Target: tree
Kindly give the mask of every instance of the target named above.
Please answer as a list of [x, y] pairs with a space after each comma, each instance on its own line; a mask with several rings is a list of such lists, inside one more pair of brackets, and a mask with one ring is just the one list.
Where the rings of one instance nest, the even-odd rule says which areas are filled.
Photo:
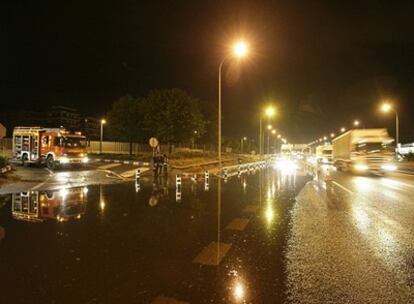
[[144, 103], [142, 99], [136, 98], [130, 95], [127, 95], [114, 102], [110, 111], [108, 114], [108, 130], [111, 135], [119, 140], [123, 140], [130, 143], [130, 156], [132, 153], [132, 142], [141, 142], [146, 139], [146, 135], [143, 123], [144, 117]]
[[157, 137], [161, 142], [170, 143], [190, 142], [195, 130], [200, 135], [205, 133], [203, 116], [200, 110], [199, 100], [180, 89], [170, 89], [166, 90], [154, 90], [149, 93], [145, 99], [145, 114], [144, 125], [148, 133]]

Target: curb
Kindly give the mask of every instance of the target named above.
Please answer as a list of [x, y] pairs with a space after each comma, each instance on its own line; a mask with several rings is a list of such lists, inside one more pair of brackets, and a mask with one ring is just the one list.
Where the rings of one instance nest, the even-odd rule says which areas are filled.
[[97, 158], [92, 160], [99, 162], [112, 163], [116, 163], [132, 165], [142, 166], [146, 167], [150, 167], [150, 163], [148, 162], [137, 161], [127, 160], [123, 160], [105, 159], [101, 159]]
[[12, 170], [10, 169], [12, 169], [10, 165], [7, 165], [7, 166], [0, 169], [0, 174], [3, 174], [8, 172]]

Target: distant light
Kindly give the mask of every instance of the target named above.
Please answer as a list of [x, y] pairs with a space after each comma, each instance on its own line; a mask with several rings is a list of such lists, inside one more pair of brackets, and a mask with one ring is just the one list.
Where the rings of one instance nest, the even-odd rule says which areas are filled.
[[331, 138], [332, 138], [336, 135], [333, 133], [330, 134]]
[[269, 106], [269, 107], [266, 108], [265, 113], [266, 116], [270, 117], [274, 116], [275, 112], [275, 109], [274, 108]]
[[381, 107], [381, 110], [386, 113], [387, 112], [389, 112], [390, 111], [392, 107], [390, 103], [383, 103]]
[[242, 283], [236, 283], [235, 287], [234, 288], [234, 292], [233, 292], [235, 299], [239, 301], [243, 299], [244, 295], [244, 289], [242, 285], [240, 284]]
[[345, 132], [346, 130], [343, 126], [340, 130], [341, 132]]
[[247, 137], [243, 137], [243, 140], [246, 141], [247, 139]]
[[327, 140], [327, 137], [325, 136], [322, 138], [325, 140]]
[[268, 130], [271, 130], [273, 128], [272, 125], [269, 124], [267, 127]]
[[248, 49], [247, 44], [243, 41], [238, 41], [234, 46], [234, 55], [239, 58], [245, 57], [247, 54], [248, 53]]
[[360, 122], [357, 120], [354, 121], [354, 126], [359, 126]]
[[274, 128], [272, 131], [272, 134], [276, 134], [276, 130]]
[[101, 119], [101, 124], [106, 124], [106, 120], [105, 119]]
[[278, 138], [280, 139], [281, 138], [281, 134], [278, 134], [277, 137]]

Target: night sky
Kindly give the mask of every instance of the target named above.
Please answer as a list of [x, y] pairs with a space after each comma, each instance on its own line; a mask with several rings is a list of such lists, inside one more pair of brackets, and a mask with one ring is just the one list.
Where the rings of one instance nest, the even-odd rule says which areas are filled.
[[350, 124], [357, 117], [368, 127], [386, 126], [394, 134], [393, 115], [386, 116], [378, 112], [378, 102], [383, 98], [392, 98], [399, 109], [401, 120], [401, 137], [403, 141], [414, 141], [414, 132], [411, 121], [414, 111], [414, 6], [411, 1], [192, 1], [14, 1], [1, 1], [0, 8], [1, 25], [0, 38], [0, 97], [2, 110], [30, 110], [43, 109], [54, 104], [73, 106], [86, 113], [101, 117], [110, 107], [112, 101], [125, 94], [144, 95], [151, 89], [180, 87], [207, 103], [216, 103], [218, 65], [233, 41], [241, 36], [249, 41], [253, 53], [243, 62], [228, 61], [224, 68], [223, 104], [224, 108], [224, 134], [234, 136], [255, 136], [258, 132], [258, 113], [261, 107], [272, 100], [279, 109], [279, 116], [273, 124], [291, 141], [307, 142]]

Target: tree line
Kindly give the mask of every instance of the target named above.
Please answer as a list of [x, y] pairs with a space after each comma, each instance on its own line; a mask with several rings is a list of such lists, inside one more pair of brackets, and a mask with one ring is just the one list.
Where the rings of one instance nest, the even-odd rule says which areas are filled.
[[150, 137], [155, 137], [162, 143], [167, 144], [188, 143], [195, 138], [206, 137], [205, 140], [211, 141], [206, 134], [216, 134], [215, 125], [209, 109], [203, 112], [201, 101], [197, 98], [190, 95], [182, 89], [172, 89], [156, 90], [150, 91], [145, 97], [138, 97], [130, 95], [123, 96], [114, 102], [108, 114], [108, 134], [110, 138], [131, 143], [135, 142], [142, 143], [147, 143]]

